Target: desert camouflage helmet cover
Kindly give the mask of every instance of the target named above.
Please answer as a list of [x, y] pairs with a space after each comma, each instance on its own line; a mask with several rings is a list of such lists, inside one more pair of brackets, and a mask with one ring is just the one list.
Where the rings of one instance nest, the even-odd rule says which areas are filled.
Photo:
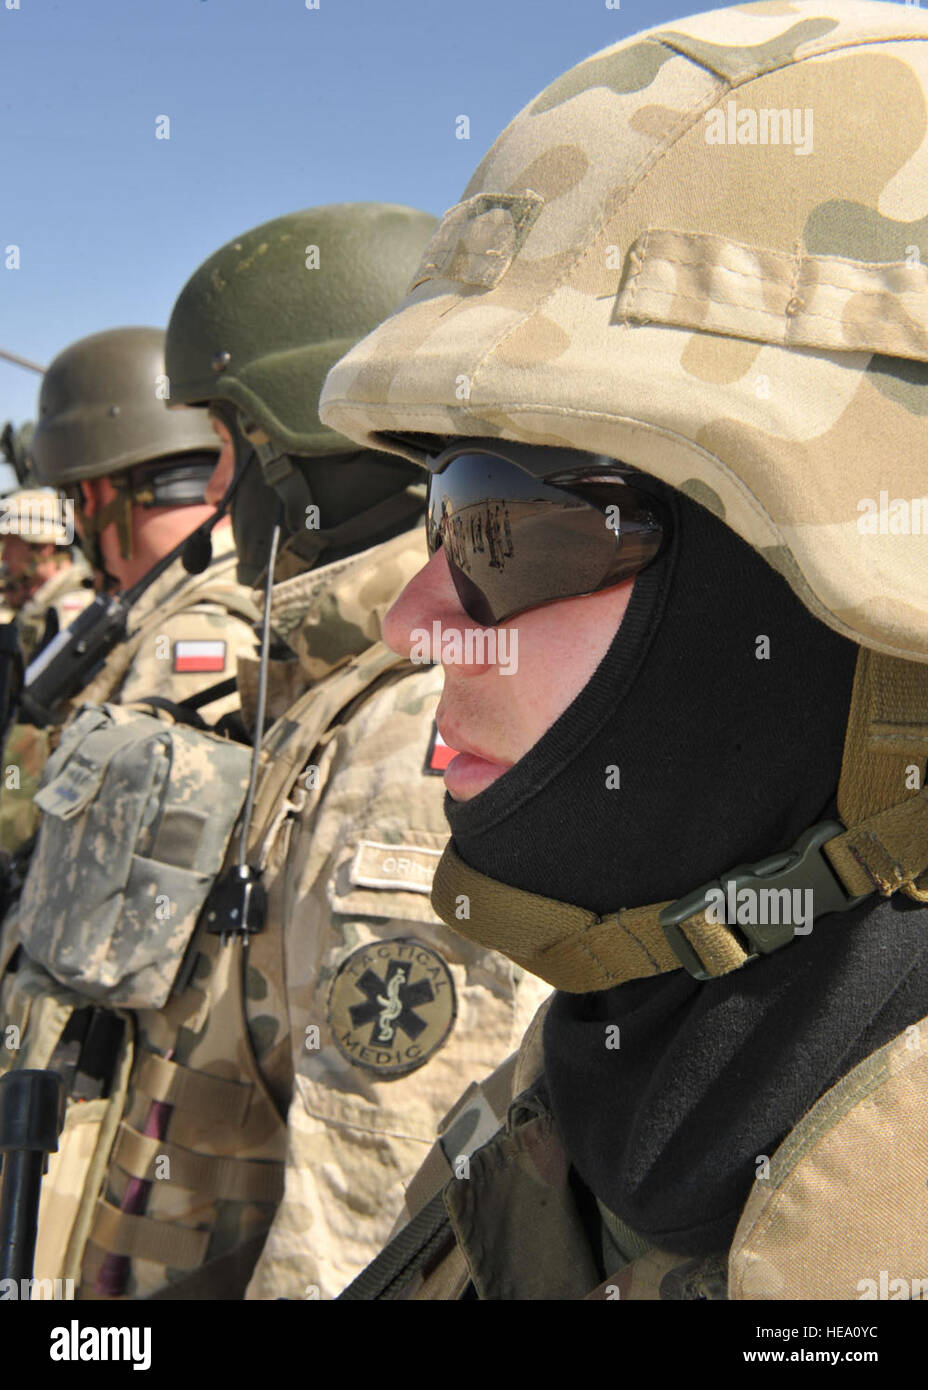
[[782, 572], [809, 609], [832, 628], [877, 651], [928, 662], [928, 500], [918, 516], [928, 457], [928, 10], [866, 0], [779, 0], [701, 14], [623, 41], [569, 70], [523, 110], [497, 140], [429, 245], [403, 307], [332, 369], [320, 405], [324, 422], [371, 446], [422, 457], [391, 435], [490, 436], [604, 453], [660, 477], [711, 509]]
[[136, 465], [183, 453], [218, 453], [219, 443], [202, 412], [165, 410], [165, 397], [168, 387], [164, 364], [164, 330], [142, 326], [112, 329], [88, 336], [70, 345], [57, 355], [44, 374], [39, 401], [39, 417], [33, 439], [35, 473], [40, 482], [61, 486], [128, 470]]
[[239, 408], [283, 450], [303, 457], [357, 452], [351, 441], [319, 424], [318, 398], [329, 367], [354, 343], [396, 308], [438, 220], [433, 215], [399, 204], [353, 203], [321, 206], [289, 214], [257, 226], [220, 248], [200, 266], [180, 292], [168, 325], [166, 353], [172, 403], [200, 404], [221, 400]]

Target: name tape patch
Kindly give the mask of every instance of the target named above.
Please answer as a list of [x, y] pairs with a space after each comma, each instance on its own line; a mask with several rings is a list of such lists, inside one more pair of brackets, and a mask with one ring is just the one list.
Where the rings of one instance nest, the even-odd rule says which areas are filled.
[[423, 847], [404, 845], [391, 845], [361, 840], [350, 867], [349, 876], [354, 886], [405, 890], [429, 894], [441, 851]]

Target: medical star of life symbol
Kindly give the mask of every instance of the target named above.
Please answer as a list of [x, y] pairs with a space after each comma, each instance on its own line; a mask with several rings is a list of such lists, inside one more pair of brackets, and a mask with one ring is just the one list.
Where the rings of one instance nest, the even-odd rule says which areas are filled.
[[353, 1028], [359, 1028], [369, 1022], [374, 1022], [370, 1040], [372, 1046], [392, 1042], [397, 1028], [401, 1028], [411, 1041], [415, 1041], [427, 1026], [427, 1022], [414, 1012], [415, 1008], [434, 1001], [435, 996], [430, 982], [424, 978], [409, 984], [409, 963], [392, 960], [388, 966], [386, 976], [383, 980], [369, 967], [354, 984], [367, 997], [367, 1002], [351, 1006], [349, 1010]]

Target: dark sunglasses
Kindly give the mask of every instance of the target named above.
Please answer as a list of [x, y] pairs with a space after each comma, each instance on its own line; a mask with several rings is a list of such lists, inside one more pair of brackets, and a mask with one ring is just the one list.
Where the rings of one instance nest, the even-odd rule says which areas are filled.
[[[670, 526], [660, 502], [628, 481], [630, 476], [612, 463], [566, 450], [501, 446], [510, 454], [532, 456], [532, 464], [550, 463], [554, 470], [540, 479], [503, 454], [468, 447], [431, 457], [427, 510], [427, 536], [430, 555], [443, 547], [462, 607], [479, 624], [492, 627], [525, 610], [561, 599], [598, 592], [640, 572], [657, 557]], [[568, 459], [574, 466], [569, 471], [556, 469]]]

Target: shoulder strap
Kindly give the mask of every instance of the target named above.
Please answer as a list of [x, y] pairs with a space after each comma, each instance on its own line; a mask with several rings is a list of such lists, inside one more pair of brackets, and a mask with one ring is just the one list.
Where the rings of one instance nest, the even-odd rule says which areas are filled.
[[[208, 585], [187, 596], [182, 606], [204, 603], [215, 603], [249, 623], [259, 623], [262, 616], [258, 608], [248, 595], [241, 592], [237, 586], [217, 582], [215, 585]], [[159, 610], [159, 616], [165, 616], [164, 610]]]
[[442, 1247], [447, 1242], [450, 1231], [450, 1219], [444, 1204], [443, 1191], [439, 1191], [393, 1238], [388, 1244], [338, 1297], [338, 1301], [369, 1301], [388, 1298], [411, 1280]]
[[858, 657], [838, 792], [838, 813], [848, 830], [825, 845], [823, 850], [850, 893], [861, 894], [876, 892], [888, 897], [899, 890], [918, 902], [928, 902], [928, 789], [923, 785], [928, 748], [928, 664], [912, 662], [862, 648]]
[[410, 663], [392, 651], [382, 642], [377, 642], [363, 653], [306, 692], [286, 714], [274, 724], [266, 736], [263, 746], [268, 758], [257, 792], [248, 849], [249, 862], [262, 864], [266, 840], [277, 820], [280, 808], [289, 796], [310, 755], [336, 717], [360, 695], [365, 694], [384, 676], [410, 668]]

